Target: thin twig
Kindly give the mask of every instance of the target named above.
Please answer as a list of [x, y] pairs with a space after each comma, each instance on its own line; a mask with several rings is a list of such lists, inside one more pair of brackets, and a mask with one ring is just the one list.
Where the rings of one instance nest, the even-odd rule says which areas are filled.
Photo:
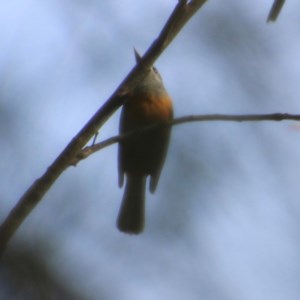
[[254, 114], [232, 115], [219, 114], [201, 115], [193, 115], [176, 118], [164, 125], [158, 124], [148, 126], [132, 131], [119, 135], [114, 136], [103, 141], [95, 144], [91, 146], [88, 146], [81, 150], [71, 163], [71, 165], [75, 165], [82, 160], [85, 159], [94, 153], [100, 150], [113, 144], [118, 143], [126, 139], [131, 138], [139, 134], [143, 134], [145, 132], [153, 130], [161, 126], [173, 126], [185, 123], [195, 122], [212, 121], [248, 122], [261, 121], [278, 121], [289, 120], [300, 121], [300, 115], [289, 114], [285, 113], [275, 113], [271, 114]]
[[39, 202], [57, 179], [66, 169], [80, 151], [106, 121], [123, 103], [127, 93], [134, 87], [136, 83], [146, 75], [149, 68], [175, 37], [185, 24], [207, 0], [199, 0], [183, 1], [179, 1], [161, 33], [148, 50], [140, 63], [135, 66], [112, 95], [70, 142], [42, 176], [34, 182], [19, 200], [17, 204], [12, 210], [2, 224], [0, 228], [0, 257], [5, 249], [8, 242], [18, 228], [32, 210]]
[[274, 22], [275, 22], [285, 2], [285, 0], [275, 0], [268, 15], [267, 22], [273, 21]]

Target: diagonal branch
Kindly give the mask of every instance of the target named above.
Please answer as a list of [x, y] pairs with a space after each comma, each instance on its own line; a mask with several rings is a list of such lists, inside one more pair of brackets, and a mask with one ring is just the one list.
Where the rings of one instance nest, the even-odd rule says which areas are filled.
[[300, 121], [300, 115], [289, 114], [285, 113], [274, 113], [272, 114], [264, 114], [230, 115], [221, 114], [199, 115], [193, 115], [176, 118], [171, 121], [167, 124], [162, 125], [158, 124], [147, 126], [143, 128], [125, 133], [120, 135], [114, 136], [91, 146], [87, 146], [79, 152], [71, 163], [71, 165], [75, 165], [82, 160], [85, 159], [94, 153], [99, 151], [113, 144], [118, 143], [126, 139], [130, 138], [148, 131], [154, 130], [161, 126], [172, 126], [179, 125], [185, 123], [195, 122], [212, 121], [226, 121], [237, 122], [272, 121], [278, 121], [289, 120]]
[[74, 159], [74, 158], [98, 130], [107, 120], [124, 102], [124, 97], [135, 86], [136, 82], [142, 79], [146, 74], [148, 69], [171, 42], [186, 23], [207, 0], [196, 0], [186, 1], [180, 0], [176, 6], [169, 19], [158, 37], [147, 51], [140, 63], [133, 68], [124, 80], [112, 95], [79, 132], [69, 143], [66, 147], [56, 159], [49, 167], [43, 175], [34, 182], [19, 200], [17, 204], [12, 210], [2, 224], [0, 228], [0, 256], [5, 249], [8, 242], [18, 228], [32, 210], [39, 202], [58, 178], [66, 169]]
[[267, 22], [271, 21], [275, 22], [285, 2], [285, 0], [274, 0], [274, 2], [268, 15]]

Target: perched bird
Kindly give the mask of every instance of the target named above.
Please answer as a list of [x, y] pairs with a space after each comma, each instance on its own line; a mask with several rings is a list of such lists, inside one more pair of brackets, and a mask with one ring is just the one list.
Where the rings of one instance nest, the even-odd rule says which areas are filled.
[[[145, 211], [145, 196], [146, 178], [150, 175], [150, 192], [153, 193], [157, 186], [162, 167], [164, 163], [168, 147], [170, 135], [170, 127], [166, 126], [149, 131], [142, 132], [119, 143], [118, 156], [119, 186], [122, 187], [124, 182], [124, 176], [126, 179], [126, 184], [121, 206], [117, 221], [117, 226], [120, 231], [132, 234], [137, 234], [143, 231], [144, 227]], [[120, 134], [138, 129], [153, 124], [163, 124], [169, 122], [173, 117], [173, 111], [171, 99], [164, 87], [161, 77], [155, 67], [151, 67], [145, 78], [137, 84], [135, 88], [127, 95], [122, 110], [120, 121]], [[137, 63], [142, 59], [135, 50], [135, 57]]]

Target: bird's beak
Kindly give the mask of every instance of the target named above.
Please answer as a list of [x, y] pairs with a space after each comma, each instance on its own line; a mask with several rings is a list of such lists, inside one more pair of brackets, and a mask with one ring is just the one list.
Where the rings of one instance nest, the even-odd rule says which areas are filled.
[[141, 60], [143, 58], [141, 56], [135, 48], [134, 49], [135, 59], [138, 64]]

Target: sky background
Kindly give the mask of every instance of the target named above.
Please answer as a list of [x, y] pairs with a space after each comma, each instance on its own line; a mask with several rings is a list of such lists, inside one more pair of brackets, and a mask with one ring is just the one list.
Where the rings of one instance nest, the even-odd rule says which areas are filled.
[[[149, 299], [264, 300], [299, 299], [300, 259], [300, 205], [299, 200], [300, 124], [292, 121], [278, 122], [233, 123], [215, 122], [190, 123], [174, 127], [168, 155], [157, 191], [154, 195], [147, 193], [147, 217], [145, 232], [138, 236], [125, 235], [116, 230], [115, 223], [123, 191], [117, 185], [117, 145], [110, 146], [65, 172], [22, 225], [10, 242], [6, 255], [20, 251], [31, 253], [56, 280], [80, 299]], [[157, 36], [177, 1], [95, 0], [13, 0], [0, 3], [0, 207], [0, 216], [2, 221], [24, 192], [46, 169], [67, 144], [111, 94], [134, 65], [133, 46], [143, 53]], [[275, 113], [299, 113], [300, 44], [299, 35], [300, 3], [294, 0], [287, 1], [276, 23], [265, 23], [272, 1], [208, 1], [155, 63], [174, 102], [175, 116], [215, 113], [234, 114]], [[1, 296], [22, 299], [35, 299], [30, 285], [19, 287], [10, 272], [0, 271]], [[98, 139], [102, 140], [118, 133], [119, 110], [110, 119], [100, 131]], [[15, 260], [6, 259], [7, 271]]]

